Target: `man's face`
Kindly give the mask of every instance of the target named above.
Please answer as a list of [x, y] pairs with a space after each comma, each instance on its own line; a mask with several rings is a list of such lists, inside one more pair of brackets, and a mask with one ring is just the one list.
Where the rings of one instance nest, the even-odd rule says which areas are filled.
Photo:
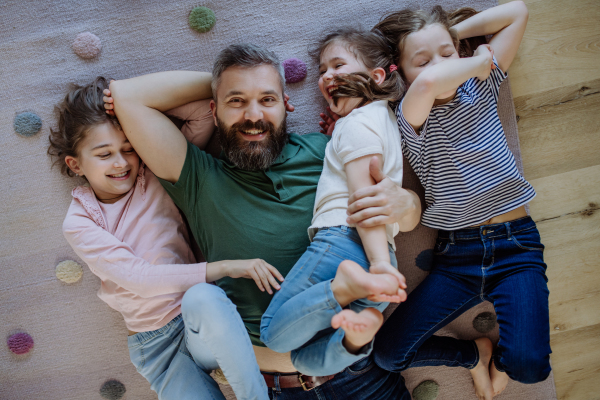
[[230, 67], [221, 74], [221, 80], [216, 92], [216, 101], [211, 102], [211, 108], [222, 147], [229, 160], [239, 168], [246, 170], [263, 170], [269, 167], [281, 152], [287, 142], [285, 102], [283, 96], [283, 90], [278, 73], [274, 67], [269, 65], [262, 65], [254, 68]]

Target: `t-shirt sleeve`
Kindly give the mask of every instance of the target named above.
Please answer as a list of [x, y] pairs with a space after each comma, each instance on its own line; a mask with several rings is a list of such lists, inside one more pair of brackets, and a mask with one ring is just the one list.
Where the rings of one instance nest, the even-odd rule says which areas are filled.
[[206, 263], [186, 264], [160, 264], [154, 265], [142, 258], [137, 256], [129, 245], [119, 240], [110, 233], [99, 226], [91, 219], [79, 214], [75, 214], [70, 211], [63, 223], [63, 234], [79, 258], [87, 264], [92, 272], [102, 280], [109, 280], [131, 292], [145, 298], [171, 293], [184, 292], [195, 284], [206, 282]]
[[213, 157], [192, 144], [188, 142], [186, 157], [180, 176], [177, 182], [173, 184], [165, 180], [158, 178], [161, 184], [177, 206], [183, 211], [184, 215], [188, 216], [194, 212], [207, 173], [215, 167], [217, 162]]
[[377, 118], [370, 119], [366, 118], [366, 114], [361, 114], [358, 119], [351, 115], [347, 117], [348, 118], [340, 127], [341, 131], [333, 144], [335, 151], [344, 165], [361, 157], [373, 154], [383, 154], [383, 141], [378, 130], [383, 129]]
[[498, 102], [499, 88], [502, 82], [506, 79], [508, 75], [503, 71], [500, 68], [495, 57], [493, 57], [493, 62], [496, 67], [495, 69], [492, 69], [490, 75], [486, 81], [485, 81], [493, 95], [496, 103]]
[[421, 149], [421, 143], [427, 134], [428, 125], [430, 116], [429, 115], [423, 124], [420, 130], [420, 133], [417, 133], [410, 123], [406, 119], [402, 111], [405, 98], [403, 99], [396, 109], [396, 116], [400, 134], [402, 147], [405, 154], [412, 153], [419, 156]]

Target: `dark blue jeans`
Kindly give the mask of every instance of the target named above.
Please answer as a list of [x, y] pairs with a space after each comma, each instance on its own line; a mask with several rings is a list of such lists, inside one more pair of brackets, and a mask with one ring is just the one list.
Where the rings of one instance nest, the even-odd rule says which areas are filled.
[[[383, 369], [374, 363], [372, 356], [368, 356], [355, 363], [338, 374], [330, 381], [309, 391], [305, 391], [301, 388], [281, 389], [269, 388], [269, 398], [275, 400], [367, 400], [411, 400], [410, 395], [399, 372], [390, 372]], [[459, 346], [452, 346], [448, 341], [452, 338], [438, 338], [441, 340], [434, 340], [431, 346], [424, 346], [416, 352], [409, 367], [430, 366], [456, 366], [471, 368], [479, 362], [476, 345], [471, 341], [460, 341]]]
[[[401, 304], [377, 334], [373, 354], [375, 362], [384, 369], [398, 372], [412, 366], [412, 362], [420, 348], [435, 345], [438, 338], [432, 334], [475, 305], [487, 300], [493, 303], [497, 316], [500, 338], [493, 360], [498, 370], [506, 372], [511, 379], [524, 383], [535, 383], [546, 379], [550, 372], [549, 320], [546, 266], [543, 260], [543, 247], [536, 225], [529, 216], [509, 222], [453, 231], [440, 231], [434, 250], [434, 265], [430, 274], [408, 297], [407, 301]], [[461, 346], [461, 340], [452, 339], [447, 341], [449, 346]]]

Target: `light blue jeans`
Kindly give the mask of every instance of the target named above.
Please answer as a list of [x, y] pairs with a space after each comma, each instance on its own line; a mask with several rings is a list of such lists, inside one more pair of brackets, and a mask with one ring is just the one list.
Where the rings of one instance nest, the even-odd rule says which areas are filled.
[[[290, 271], [280, 289], [275, 295], [261, 321], [261, 341], [272, 350], [283, 353], [291, 351], [292, 362], [297, 370], [307, 375], [320, 376], [336, 374], [371, 353], [373, 342], [363, 347], [358, 355], [349, 353], [342, 344], [345, 332], [341, 329], [334, 330], [331, 326], [331, 318], [343, 310], [335, 299], [331, 289], [331, 283], [341, 262], [345, 260], [353, 260], [368, 271], [370, 264], [364, 251], [360, 237], [356, 229], [342, 226], [319, 229], [307, 250]], [[366, 299], [361, 299], [351, 303], [348, 308], [358, 312], [370, 307], [383, 311], [389, 304], [384, 302], [373, 302]], [[394, 253], [390, 246], [390, 261], [397, 269], [397, 261]]]
[[147, 379], [161, 400], [170, 400], [225, 399], [217, 384], [209, 374], [214, 369], [221, 368], [239, 400], [261, 400], [268, 399], [267, 387], [259, 369], [248, 334], [238, 312], [223, 290], [211, 284], [202, 283], [192, 287], [185, 294], [181, 304], [182, 313], [163, 327], [154, 331], [138, 333], [128, 337], [128, 344], [131, 360], [139, 373]]

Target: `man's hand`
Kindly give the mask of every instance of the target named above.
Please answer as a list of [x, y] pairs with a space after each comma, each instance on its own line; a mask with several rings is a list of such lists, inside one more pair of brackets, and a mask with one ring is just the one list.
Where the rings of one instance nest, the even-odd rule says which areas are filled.
[[366, 228], [387, 224], [399, 223], [401, 231], [405, 232], [414, 229], [420, 220], [421, 204], [417, 195], [413, 192], [397, 186], [393, 181], [383, 174], [377, 157], [372, 157], [369, 166], [371, 175], [378, 184], [360, 189], [353, 193], [348, 200], [347, 222]]
[[289, 97], [285, 92], [284, 95], [284, 101], [285, 107], [287, 112], [292, 112], [296, 109], [295, 108], [290, 102], [289, 104]]
[[227, 276], [234, 278], [240, 278], [253, 279], [260, 290], [264, 292], [266, 290], [269, 294], [273, 294], [271, 286], [277, 290], [281, 288], [275, 278], [282, 282], [284, 279], [277, 269], [261, 259], [251, 259], [249, 260], [227, 260], [207, 264], [207, 275], [206, 282], [212, 282]]
[[111, 93], [109, 89], [105, 89], [103, 90], [104, 98], [103, 96], [104, 106], [105, 110], [107, 114], [114, 116], [115, 116], [114, 109], [114, 101], [112, 97], [111, 98]]
[[325, 113], [320, 113], [320, 117], [321, 117], [323, 121], [320, 121], [319, 124], [321, 128], [320, 132], [327, 135], [331, 136], [335, 126], [335, 122], [341, 117], [332, 111], [329, 106], [326, 109], [327, 114]]

